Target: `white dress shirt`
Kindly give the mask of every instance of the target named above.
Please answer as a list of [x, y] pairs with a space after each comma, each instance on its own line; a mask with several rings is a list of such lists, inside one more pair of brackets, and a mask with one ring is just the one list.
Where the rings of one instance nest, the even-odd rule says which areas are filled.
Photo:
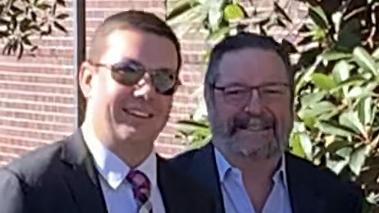
[[[231, 166], [220, 152], [215, 148], [215, 154], [217, 169], [219, 174], [225, 210], [226, 213], [255, 213], [255, 210], [251, 202], [243, 184], [242, 175], [241, 171], [237, 168]], [[280, 168], [276, 171], [272, 179], [274, 184], [270, 193], [267, 199], [263, 208], [262, 213], [290, 213], [292, 212], [290, 203], [285, 170], [284, 155], [282, 156]]]
[[[137, 204], [134, 197], [131, 185], [125, 179], [130, 170], [129, 166], [127, 165], [118, 157], [103, 145], [96, 137], [92, 129], [89, 124], [83, 124], [86, 128], [82, 128], [83, 136], [86, 144], [95, 161], [95, 166], [99, 174], [99, 178], [107, 209], [109, 213], [137, 213]], [[156, 155], [153, 151], [144, 162], [135, 169], [142, 171], [149, 179], [151, 183], [151, 190], [150, 201], [153, 207], [153, 213], [165, 213], [164, 205], [163, 203], [161, 194], [157, 184], [157, 160]]]

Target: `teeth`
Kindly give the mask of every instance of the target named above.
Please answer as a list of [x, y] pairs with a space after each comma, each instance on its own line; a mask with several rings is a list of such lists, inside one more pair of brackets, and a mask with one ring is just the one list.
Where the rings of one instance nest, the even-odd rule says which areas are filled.
[[259, 126], [251, 126], [251, 125], [247, 127], [251, 130], [255, 130], [256, 131], [264, 129], [263, 127]]
[[251, 119], [248, 124], [248, 128], [251, 130], [257, 131], [267, 129], [267, 125], [265, 125], [263, 121], [259, 119]]
[[150, 114], [136, 110], [128, 110], [131, 114], [141, 117], [147, 118], [151, 117]]
[[248, 129], [251, 130], [256, 131], [265, 130], [266, 128], [267, 127], [259, 126], [248, 126]]

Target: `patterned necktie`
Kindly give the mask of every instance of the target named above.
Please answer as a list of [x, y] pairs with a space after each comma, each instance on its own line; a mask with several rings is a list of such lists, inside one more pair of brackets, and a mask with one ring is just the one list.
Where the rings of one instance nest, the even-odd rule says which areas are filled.
[[138, 209], [138, 213], [152, 213], [152, 207], [151, 203], [149, 199], [150, 198], [151, 184], [147, 176], [142, 172], [138, 170], [130, 170], [130, 171], [127, 176], [126, 179], [132, 186], [134, 197], [137, 203]]

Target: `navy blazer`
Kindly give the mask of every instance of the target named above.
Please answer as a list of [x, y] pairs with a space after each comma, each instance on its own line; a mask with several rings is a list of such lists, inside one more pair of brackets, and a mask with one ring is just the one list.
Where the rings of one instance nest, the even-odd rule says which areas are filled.
[[[361, 191], [356, 187], [350, 183], [340, 181], [335, 174], [328, 170], [323, 170], [315, 166], [311, 163], [303, 159], [297, 157], [289, 153], [286, 153], [286, 169], [291, 205], [293, 213], [361, 213], [363, 199]], [[173, 159], [174, 166], [189, 177], [194, 179], [217, 198], [218, 201], [216, 209], [216, 213], [225, 213], [222, 194], [214, 151], [214, 147], [211, 142], [202, 148], [185, 153]]]
[[[106, 206], [98, 178], [97, 171], [94, 167], [93, 160], [83, 140], [82, 134], [79, 129], [71, 136], [63, 140], [44, 147], [32, 152], [26, 156], [13, 162], [0, 170], [0, 213], [107, 213]], [[211, 196], [192, 181], [178, 173], [173, 169], [168, 161], [158, 157], [158, 171], [157, 178], [158, 186], [162, 195], [163, 204], [167, 213], [174, 213], [215, 212], [215, 200]]]

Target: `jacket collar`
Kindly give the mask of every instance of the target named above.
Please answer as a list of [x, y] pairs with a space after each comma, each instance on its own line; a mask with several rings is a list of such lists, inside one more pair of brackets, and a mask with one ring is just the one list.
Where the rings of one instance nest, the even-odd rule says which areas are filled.
[[97, 173], [94, 167], [93, 160], [84, 142], [81, 130], [79, 128], [76, 132], [64, 140], [62, 148], [61, 157], [62, 162], [70, 168], [64, 174], [64, 178], [73, 197], [81, 212], [96, 212], [107, 213], [106, 206], [99, 181], [97, 177]]
[[189, 169], [191, 174], [195, 174], [195, 177], [199, 183], [206, 183], [207, 191], [212, 192], [214, 197], [218, 198], [218, 202], [216, 204], [216, 212], [219, 213], [225, 212], [222, 193], [221, 188], [220, 178], [217, 167], [215, 156], [214, 147], [211, 141], [202, 148], [194, 154], [192, 161], [197, 163], [191, 163], [192, 166]]

